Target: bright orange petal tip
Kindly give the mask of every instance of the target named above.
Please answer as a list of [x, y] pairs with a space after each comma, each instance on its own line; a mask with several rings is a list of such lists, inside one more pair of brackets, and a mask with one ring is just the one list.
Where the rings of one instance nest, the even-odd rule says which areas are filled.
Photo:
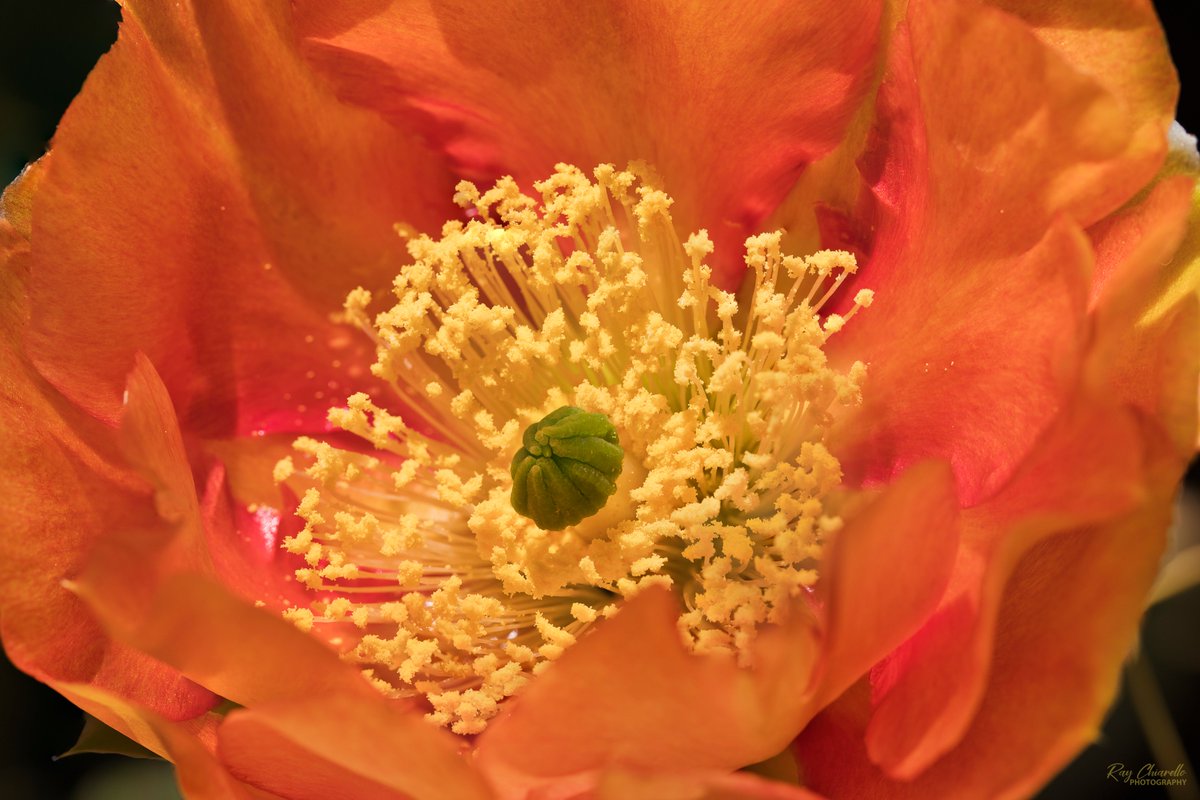
[[[115, 729], [174, 761], [189, 798], [620, 798], [1012, 797], [1032, 794], [1097, 733], [1162, 553], [1171, 497], [1197, 440], [1200, 375], [1200, 156], [1172, 117], [1179, 86], [1150, 3], [1119, 0], [1057, 6], [1021, 0], [732, 6], [510, 3], [468, 9], [449, 2], [126, 2], [119, 36], [61, 122], [51, 152], [23, 172], [0, 200], [0, 488], [7, 528], [0, 542], [0, 632], [12, 661]], [[511, 508], [511, 463], [524, 428], [566, 404], [610, 419], [625, 455], [605, 509], [561, 531], [546, 531]]]

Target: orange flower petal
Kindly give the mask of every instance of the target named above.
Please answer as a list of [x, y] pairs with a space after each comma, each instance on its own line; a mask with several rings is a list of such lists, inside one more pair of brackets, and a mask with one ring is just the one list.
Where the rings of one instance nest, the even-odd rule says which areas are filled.
[[179, 787], [190, 800], [267, 800], [264, 795], [242, 784], [225, 770], [209, 748], [215, 745], [215, 730], [221, 718], [211, 713], [185, 723], [173, 723], [147, 710], [88, 684], [55, 683], [54, 688], [78, 706], [173, 762]]
[[203, 442], [205, 470], [201, 504], [207, 548], [220, 581], [246, 600], [264, 602], [269, 608], [280, 610], [291, 605], [306, 605], [313, 599], [311, 591], [294, 578], [295, 570], [307, 566], [302, 556], [289, 553], [280, 545], [285, 536], [297, 534], [302, 524], [293, 513], [299, 499], [275, 484], [272, 475], [274, 465], [283, 457], [294, 455], [294, 436], [278, 435]]
[[[1148, 180], [1162, 159], [1164, 134], [1173, 117], [1178, 83], [1151, 3], [1110, 0], [1075, 4], [1047, 3], [1036, 0], [987, 0], [987, 4], [1009, 14], [1009, 31], [1024, 29], [1042, 45], [1052, 60], [1098, 87], [1108, 98], [1109, 109], [1117, 116], [1111, 129], [1128, 138], [1117, 158], [1085, 159], [1063, 173], [1092, 185], [1076, 198], [1090, 197], [1098, 202], [1083, 215], [1092, 222], [1118, 206], [1114, 189], [1128, 196]], [[943, 110], [962, 119], [964, 128], [1002, 130], [1008, 122], [974, 121], [982, 114], [1016, 111], [1011, 118], [1017, 122], [1025, 107], [1002, 100], [985, 105], [959, 88], [995, 93], [1022, 90], [1024, 102], [1035, 102], [1040, 83], [1018, 73], [1031, 66], [1028, 46], [1011, 46], [1012, 36], [981, 37], [961, 48], [961, 54], [974, 63], [971, 73], [952, 68], [927, 70], [913, 80], [931, 78], [920, 92], [927, 100], [910, 121], [919, 124], [920, 117]], [[807, 174], [779, 217], [790, 232], [801, 232], [795, 243], [804, 251], [815, 249], [810, 218], [816, 211], [823, 246], [869, 252], [876, 237], [874, 203], [855, 204], [859, 174], [853, 168], [853, 158], [863, 150], [863, 138], [856, 135], [857, 122], [836, 156], [814, 166], [820, 178], [810, 182]], [[1055, 192], [1052, 183], [1022, 169], [1017, 161], [997, 170], [985, 161], [985, 173], [970, 192], [1017, 181], [1012, 197], [1041, 197]], [[949, 32], [960, 23], [952, 18], [994, 19], [997, 14], [978, 6], [961, 6], [956, 10], [927, 3], [911, 3], [909, 17], [934, 19]], [[1071, 160], [1078, 154], [1061, 141], [1068, 127], [1059, 121], [1048, 127], [1044, 142]], [[878, 178], [879, 139], [859, 164], [868, 184]], [[885, 87], [881, 111], [885, 116], [894, 110], [887, 97], [896, 84]], [[905, 179], [921, 185], [922, 169], [910, 168]], [[902, 197], [902, 187], [881, 197], [885, 206]], [[892, 52], [904, 59], [905, 32]], [[1019, 147], [1010, 150], [1021, 159], [1032, 150]], [[999, 224], [989, 237], [1006, 235]], [[876, 130], [887, 138], [887, 122]], [[1052, 205], [1068, 199], [1051, 197]], [[891, 80], [899, 74], [892, 64]], [[1059, 107], [1074, 114], [1069, 104]]]
[[[897, 470], [926, 457], [945, 458], [954, 467], [961, 498], [969, 506], [1001, 485], [1047, 424], [1075, 377], [1085, 342], [1085, 302], [1092, 256], [1079, 229], [1129, 198], [1150, 175], [1130, 153], [1132, 132], [1119, 104], [1093, 80], [1073, 69], [1012, 16], [970, 4], [913, 4], [894, 40], [892, 57], [880, 93], [877, 128], [860, 168], [873, 186], [861, 214], [876, 228], [869, 259], [856, 281], [877, 291], [875, 306], [833, 341], [840, 356], [870, 363], [862, 425], [846, 463], [852, 482], [889, 481]], [[999, 400], [1005, 405], [1003, 414], [989, 412]], [[979, 92], [988, 92], [994, 99], [979, 104]]]
[[1163, 479], [1175, 484], [1196, 450], [1198, 424], [1196, 388], [1200, 383], [1200, 349], [1196, 344], [1200, 330], [1200, 303], [1195, 295], [1182, 299], [1176, 308], [1155, 324], [1139, 330], [1125, 341], [1124, 351], [1135, 360], [1122, 362], [1105, 373], [1113, 385], [1143, 417], [1157, 458], [1165, 459], [1173, 465], [1174, 473]]
[[798, 738], [795, 749], [805, 783], [814, 790], [833, 796], [908, 798], [1029, 796], [1097, 735], [1100, 721], [1115, 691], [1121, 664], [1134, 633], [1145, 597], [1156, 570], [1171, 507], [1169, 498], [1158, 497], [1118, 523], [1051, 536], [1026, 552], [1007, 584], [996, 626], [995, 662], [986, 692], [972, 722], [959, 744], [931, 767], [911, 780], [895, 781], [870, 762], [863, 741], [871, 709], [865, 683], [815, 719]]
[[[174, 531], [126, 531], [97, 546], [77, 589], [115, 636], [227, 698], [253, 708], [222, 725], [223, 759], [239, 777], [266, 790], [291, 796], [299, 763], [310, 760], [315, 784], [356, 767], [366, 757], [385, 783], [415, 796], [430, 796], [428, 786], [475, 787], [473, 795], [460, 791], [461, 797], [483, 796], [482, 782], [459, 756], [455, 738], [435, 728], [403, 704], [390, 703], [368, 686], [359, 672], [313, 638], [302, 633], [276, 615], [249, 605], [211, 577], [213, 552], [200, 525], [208, 517], [196, 496], [168, 395], [147, 361], [139, 354], [138, 367], [130, 379], [122, 430], [130, 456], [156, 487], [158, 513], [174, 524]], [[270, 751], [281, 735], [299, 743], [260, 763], [264, 741]], [[383, 752], [395, 773], [379, 773], [377, 758], [363, 743]], [[307, 747], [332, 758], [331, 762], [301, 756], [297, 749]], [[361, 786], [365, 796], [396, 796], [394, 792], [367, 792], [369, 781]], [[273, 772], [282, 759], [288, 769]]]
[[259, 722], [256, 717], [235, 712], [221, 729], [221, 745], [226, 767], [248, 784], [290, 800], [323, 800], [334, 796], [367, 800], [405, 800], [410, 796], [400, 794], [369, 778], [352, 772], [295, 742], [287, 735]]
[[998, 666], [994, 645], [998, 615], [1014, 567], [1036, 542], [1052, 533], [1108, 519], [1132, 507], [1140, 498], [1139, 486], [1143, 476], [1139, 431], [1130, 415], [1112, 406], [1079, 404], [1067, 410], [1011, 479], [990, 501], [963, 514], [964, 534], [951, 583], [937, 611], [919, 633], [877, 667], [871, 676], [874, 712], [867, 730], [867, 746], [872, 760], [898, 779], [914, 777], [957, 744], [970, 723]]
[[[1161, 320], [1147, 320], [1147, 311], [1176, 289], [1178, 278], [1164, 283], [1161, 270], [1181, 238], [1192, 188], [1187, 178], [1169, 178], [1158, 183], [1144, 197], [1087, 231], [1096, 249], [1097, 270], [1092, 289], [1093, 332], [1085, 381], [1104, 390], [1104, 401], [1076, 399], [1028, 456], [1017, 475], [992, 498], [966, 515], [967, 531], [953, 586], [931, 624], [876, 671], [873, 682], [876, 708], [866, 735], [871, 759], [897, 778], [912, 777], [958, 743], [987, 687], [995, 622], [1005, 583], [1018, 558], [1038, 539], [1062, 528], [1106, 519], [1135, 503], [1148, 466], [1166, 474], [1161, 480], [1170, 485], [1190, 453], [1195, 434], [1194, 387], [1197, 381], [1194, 309], [1181, 309]], [[1116, 404], [1126, 404], [1140, 412], [1139, 422]]]
[[[360, 691], [376, 698], [356, 670], [340, 661], [335, 653], [272, 614], [246, 604], [209, 578], [186, 574], [163, 578], [157, 586], [145, 587], [148, 563], [129, 562], [130, 549], [113, 545], [100, 553], [80, 586], [80, 593], [110, 630], [121, 639], [171, 665], [222, 696], [244, 705], [334, 691]], [[129, 586], [140, 574], [143, 586]], [[177, 634], [188, 630], [186, 638]]]
[[427, 8], [399, 2], [339, 5], [317, 2], [299, 3], [297, 26], [312, 61], [332, 79], [343, 99], [378, 111], [402, 130], [417, 130], [450, 158], [458, 174], [477, 181], [511, 174], [524, 183], [541, 179], [561, 160], [587, 168], [601, 162], [647, 161], [658, 170], [676, 203], [674, 213], [681, 230], [708, 227], [731, 280], [741, 275], [742, 243], [774, 209], [805, 166], [835, 148], [872, 83], [881, 23], [881, 4], [873, 0], [846, 2], [739, 4], [695, 6], [691, 4], [564, 6], [555, 3], [437, 4]]
[[[141, 477], [123, 466], [115, 432], [80, 413], [43, 382], [19, 350], [17, 327], [27, 314], [20, 288], [29, 261], [19, 218], [7, 217], [0, 226], [11, 239], [4, 252], [0, 278], [0, 425], [6, 434], [0, 465], [0, 492], [6, 512], [5, 534], [0, 540], [0, 614], [7, 651], [16, 665], [45, 683], [88, 683], [148, 708], [168, 719], [188, 719], [213, 706], [214, 696], [148, 656], [108, 638], [84, 605], [62, 583], [77, 576], [97, 543], [128, 527], [162, 531], [162, 520], [155, 514], [151, 491]], [[14, 208], [12, 190], [6, 195], [5, 213]]]
[[289, 606], [311, 602], [313, 594], [294, 578], [295, 570], [304, 565], [303, 557], [287, 553], [280, 544], [285, 536], [298, 533], [298, 522], [291, 513], [296, 504], [296, 498], [285, 499], [277, 492], [274, 505], [257, 505], [253, 510], [232, 502], [224, 464], [215, 461], [208, 468], [201, 506], [206, 550], [212, 562], [214, 572], [221, 584], [248, 602], [262, 602], [270, 609], [279, 611]]
[[[1079, 230], [1057, 223], [1034, 249], [1016, 260], [978, 264], [979, 273], [996, 277], [976, 280], [963, 276], [941, 281], [926, 279], [884, 289], [860, 325], [848, 326], [838, 351], [869, 362], [863, 407], [847, 424], [841, 449], [850, 482], [870, 485], [890, 480], [911, 463], [927, 458], [944, 457], [953, 467], [962, 504], [971, 505], [986, 497], [1005, 481], [1046, 425], [1078, 374], [1085, 344], [1085, 277], [1090, 254]], [[940, 286], [941, 296], [935, 304], [924, 292]], [[884, 332], [907, 331], [901, 340]]]
[[951, 474], [945, 465], [930, 462], [909, 470], [869, 505], [852, 517], [835, 539], [824, 566], [818, 592], [824, 605], [822, 654], [810, 714], [838, 696], [873, 665], [915, 632], [935, 609], [950, 577], [958, 545], [957, 507]]
[[1190, 177], [1176, 176], [1158, 182], [1140, 202], [1132, 204], [1088, 231], [1097, 252], [1097, 278], [1091, 301], [1098, 336], [1089, 363], [1091, 379], [1139, 411], [1162, 439], [1163, 448], [1183, 464], [1192, 457], [1196, 438], [1195, 387], [1197, 383], [1197, 362], [1195, 309], [1197, 285], [1200, 281], [1200, 236], [1195, 229], [1200, 220], [1200, 192]]
[[[828, 630], [820, 654], [814, 621], [797, 607], [783, 626], [759, 631], [751, 670], [739, 669], [731, 658], [691, 655], [676, 630], [677, 604], [665, 590], [648, 590], [575, 645], [524, 690], [478, 740], [479, 763], [501, 782], [528, 782], [590, 770], [609, 763], [657, 769], [736, 768], [771, 756], [801, 728], [807, 718], [915, 630], [940, 597], [956, 545], [953, 521], [955, 505], [948, 470], [931, 465], [916, 468], [870, 503], [840, 532], [824, 578], [831, 590], [821, 612]], [[821, 660], [814, 684], [814, 663]]]
[[50, 158], [44, 157], [27, 166], [15, 180], [5, 189], [0, 197], [0, 244], [6, 252], [11, 248], [26, 249], [30, 235], [33, 198], [49, 164]]
[[[1188, 214], [1191, 209], [1194, 182], [1189, 176], [1176, 176], [1154, 183], [1139, 202], [1132, 203], [1087, 230], [1095, 251], [1096, 268], [1092, 283], [1089, 306], [1093, 311], [1103, 308], [1111, 309], [1110, 313], [1123, 312], [1127, 319], [1113, 321], [1131, 325], [1161, 297], [1175, 295], [1175, 301], [1179, 299], [1180, 290], [1171, 291], [1182, 277], [1163, 269], [1163, 263], [1176, 252], [1188, 228]], [[1194, 287], [1189, 285], [1179, 287], [1185, 293]]]
[[[196, 681], [251, 709], [227, 720], [220, 732], [223, 759], [237, 776], [266, 790], [291, 796], [274, 768], [281, 763], [294, 766], [304, 760], [299, 751], [310, 747], [313, 758], [327, 757], [329, 764], [313, 762], [313, 782], [345, 769], [363, 776], [362, 758], [372, 759], [375, 780], [390, 788], [426, 797], [433, 796], [420, 787], [443, 784], [474, 789], [463, 797], [483, 796], [480, 781], [458, 754], [455, 738], [425, 722], [421, 715], [404, 705], [389, 702], [367, 685], [357, 670], [340, 660], [335, 653], [274, 615], [249, 606], [209, 579], [187, 574], [170, 578], [148, 599], [127, 588], [132, 569], [120, 570], [121, 552], [113, 550], [110, 558], [102, 556], [83, 587], [83, 595], [117, 636], [175, 667]], [[257, 763], [266, 743], [281, 741], [279, 736], [291, 742], [287, 751]], [[265, 745], [251, 748], [245, 743], [258, 739]]]
[[439, 800], [450, 797], [468, 800], [493, 797], [491, 791], [457, 751], [454, 737], [434, 728], [418, 714], [392, 711], [384, 704], [357, 694], [308, 695], [231, 713], [219, 731], [219, 754], [230, 770], [248, 783], [289, 798], [319, 800], [335, 796], [362, 798], [408, 798], [415, 800]]
[[581, 639], [524, 690], [478, 739], [477, 756], [482, 767], [503, 782], [517, 782], [523, 775], [537, 778], [570, 775], [610, 762], [663, 769], [706, 767], [734, 768], [772, 754], [793, 736], [796, 728], [770, 701], [778, 698], [781, 688], [805, 686], [815, 653], [811, 623], [798, 609], [783, 627], [761, 631], [756, 652], [765, 661], [756, 670], [740, 670], [731, 657], [693, 656], [685, 647], [675, 624], [680, 612], [676, 599], [664, 589], [647, 589], [593, 633]]
[[[1165, 118], [1154, 117], [1159, 139], [1149, 144], [1129, 92], [1153, 95], [1159, 82], [1154, 68], [1120, 91], [1080, 66], [1081, 54], [1064, 55], [1016, 17], [972, 4], [913, 4], [897, 33], [879, 97], [877, 125], [859, 167], [871, 188], [852, 217], [870, 233], [864, 247], [871, 256], [856, 281], [877, 290], [877, 303], [835, 343], [841, 355], [868, 360], [873, 370], [867, 389], [870, 425], [859, 437], [866, 457], [847, 459], [852, 481], [887, 481], [896, 469], [925, 457], [944, 457], [953, 463], [964, 503], [974, 503], [999, 486], [1044, 428], [1070, 378], [1082, 344], [1080, 293], [1085, 291], [1090, 260], [1076, 227], [1089, 225], [1127, 200], [1150, 178], [1165, 149]], [[1003, 415], [980, 412], [1004, 398]], [[989, 103], [976, 102], [981, 90], [995, 98]], [[896, 331], [914, 332], [897, 342]], [[870, 407], [870, 396], [887, 399]]]
[[744, 773], [697, 772], [690, 773], [644, 772], [613, 768], [586, 778], [587, 787], [583, 789], [554, 787], [546, 791], [531, 794], [528, 800], [820, 800], [819, 796], [805, 789]]
[[1179, 87], [1164, 36], [1152, 3], [1123, 0], [1104, 0], [1075, 4], [1053, 4], [1031, 0], [986, 0], [990, 4], [1018, 17], [1031, 27], [1037, 37], [1056, 52], [1072, 67], [1099, 83], [1120, 105], [1132, 133], [1126, 155], [1128, 168], [1150, 174], [1161, 160], [1164, 133], [1173, 120]]
[[286, 3], [127, 3], [119, 41], [97, 66], [58, 128], [53, 158], [33, 206], [30, 354], [42, 373], [72, 400], [110, 422], [118, 415], [123, 382], [134, 352], [141, 349], [157, 364], [188, 428], [215, 435], [266, 429], [323, 430], [327, 393], [373, 387], [365, 370], [373, 352], [363, 336], [329, 324], [327, 316], [356, 284], [385, 287], [408, 257], [392, 225], [401, 220], [432, 229], [446, 217], [453, 182], [423, 148], [369, 113], [341, 105], [297, 57], [287, 25]]

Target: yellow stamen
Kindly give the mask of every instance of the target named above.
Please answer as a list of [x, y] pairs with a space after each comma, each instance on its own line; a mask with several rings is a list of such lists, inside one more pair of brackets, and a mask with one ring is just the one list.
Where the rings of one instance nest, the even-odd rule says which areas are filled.
[[[857, 402], [865, 367], [857, 362], [844, 374], [828, 366], [822, 347], [873, 296], [863, 289], [845, 317], [818, 314], [856, 264], [851, 254], [827, 250], [805, 258], [781, 254], [779, 232], [748, 238], [745, 258], [754, 282], [747, 307], [710, 284], [712, 244], [703, 230], [680, 243], [669, 215], [670, 198], [648, 185], [642, 170], [597, 167], [594, 180], [562, 164], [550, 179], [535, 185], [542, 201], [525, 196], [510, 178], [483, 193], [464, 181], [455, 199], [476, 217], [446, 224], [440, 238], [414, 237], [407, 246], [415, 262], [394, 280], [395, 305], [370, 319], [370, 293], [357, 289], [346, 301], [345, 318], [371, 335], [378, 349], [373, 374], [389, 382], [412, 410], [404, 421], [359, 393], [328, 415], [332, 423], [371, 442], [379, 456], [365, 456], [306, 439], [296, 442], [303, 468], [288, 458], [275, 471], [304, 497], [297, 512], [307, 524], [283, 546], [307, 560], [296, 577], [327, 597], [287, 613], [296, 624], [344, 641], [348, 625], [357, 631], [344, 651], [387, 694], [427, 696], [432, 719], [462, 734], [481, 731], [500, 703], [627, 597], [654, 583], [674, 587], [686, 605], [679, 629], [696, 652], [734, 651], [745, 664], [757, 626], [775, 621], [786, 600], [814, 584], [822, 546], [841, 524], [825, 502], [842, 477], [839, 464], [821, 442], [834, 414]], [[608, 417], [626, 454], [614, 495], [599, 513], [561, 530], [545, 530], [513, 509], [510, 464], [526, 428], [566, 405]]]

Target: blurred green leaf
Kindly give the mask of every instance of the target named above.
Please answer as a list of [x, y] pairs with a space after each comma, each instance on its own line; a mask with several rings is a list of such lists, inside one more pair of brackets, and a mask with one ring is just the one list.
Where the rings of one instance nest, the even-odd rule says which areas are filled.
[[71, 796], [71, 800], [182, 800], [172, 765], [164, 761], [138, 761], [123, 759], [113, 759], [89, 773], [77, 786]]
[[71, 748], [56, 758], [61, 758], [86, 753], [116, 754], [136, 758], [161, 760], [158, 755], [90, 715], [85, 715], [85, 723], [77, 741]]

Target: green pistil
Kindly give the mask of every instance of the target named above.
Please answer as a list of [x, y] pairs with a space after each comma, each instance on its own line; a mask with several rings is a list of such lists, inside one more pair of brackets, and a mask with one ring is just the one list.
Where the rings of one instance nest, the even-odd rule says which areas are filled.
[[579, 522], [601, 510], [616, 490], [616, 481], [622, 470], [623, 451], [615, 428], [604, 415], [566, 406], [556, 410], [525, 430], [523, 437], [523, 447], [515, 454], [510, 469], [513, 480], [511, 502], [514, 509], [546, 530], [561, 530]]

